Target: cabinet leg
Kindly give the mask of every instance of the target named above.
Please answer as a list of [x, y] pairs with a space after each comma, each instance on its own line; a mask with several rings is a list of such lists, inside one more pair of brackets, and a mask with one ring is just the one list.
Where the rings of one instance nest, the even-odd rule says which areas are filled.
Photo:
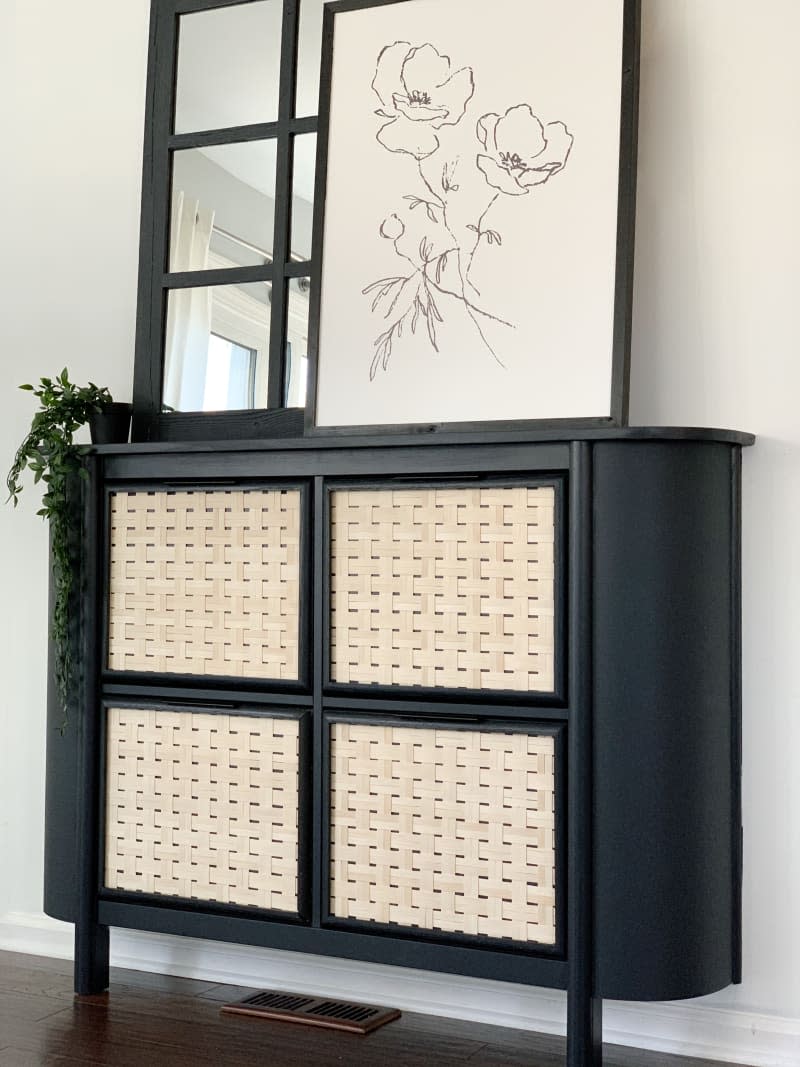
[[93, 923], [85, 923], [77, 922], [75, 928], [74, 992], [79, 995], [87, 995], [103, 993], [109, 988], [109, 927]]
[[602, 1067], [602, 1000], [576, 991], [570, 991], [568, 1002], [567, 1045], [567, 1067]]

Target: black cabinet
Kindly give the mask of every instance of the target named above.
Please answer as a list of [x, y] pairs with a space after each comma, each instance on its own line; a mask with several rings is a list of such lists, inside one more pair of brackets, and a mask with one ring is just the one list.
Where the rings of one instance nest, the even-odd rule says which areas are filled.
[[144, 445], [95, 449], [85, 501], [83, 583], [74, 608], [84, 673], [67, 734], [49, 731], [45, 906], [50, 915], [76, 923], [76, 984], [81, 993], [106, 987], [108, 927], [156, 930], [568, 989], [571, 1065], [597, 1062], [601, 999], [671, 999], [704, 995], [740, 979], [740, 455], [750, 437], [723, 431], [593, 430], [566, 441], [553, 434], [382, 439], [346, 438], [226, 445]]

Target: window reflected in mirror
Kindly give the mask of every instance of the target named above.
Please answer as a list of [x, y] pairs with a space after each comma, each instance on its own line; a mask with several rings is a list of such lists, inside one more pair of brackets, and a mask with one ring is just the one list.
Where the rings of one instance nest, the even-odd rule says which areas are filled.
[[177, 151], [173, 154], [169, 270], [173, 272], [265, 265], [272, 262], [276, 171], [276, 141], [266, 140]]
[[279, 77], [282, 10], [281, 0], [259, 0], [226, 7], [182, 15], [179, 21], [178, 53], [174, 126], [174, 133], [186, 133], [275, 121], [278, 114]]
[[215, 411], [266, 408], [269, 367], [270, 307], [271, 287], [267, 282], [175, 289], [168, 294], [164, 368], [163, 411]]
[[313, 210], [317, 138], [316, 134], [304, 134], [294, 137], [293, 178], [291, 213], [291, 252], [293, 260], [306, 261], [311, 258], [312, 242]]
[[[266, 409], [268, 404], [271, 292], [271, 283], [244, 283], [238, 284], [173, 289], [168, 293], [162, 410], [166, 412], [205, 412]], [[308, 365], [309, 278], [298, 278], [289, 281], [285, 363], [285, 407], [303, 407], [306, 401]]]
[[301, 408], [305, 406], [307, 395], [308, 373], [308, 327], [310, 298], [310, 279], [304, 278], [292, 279], [289, 285], [287, 328], [285, 406], [289, 408]]

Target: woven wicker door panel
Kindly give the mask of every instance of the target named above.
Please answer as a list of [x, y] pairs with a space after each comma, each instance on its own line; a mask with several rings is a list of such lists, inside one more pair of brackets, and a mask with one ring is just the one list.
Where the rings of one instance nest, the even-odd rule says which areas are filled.
[[131, 709], [109, 709], [107, 723], [105, 884], [108, 888], [174, 896], [292, 912], [297, 912], [299, 749], [299, 723], [293, 719]]
[[331, 735], [331, 913], [335, 917], [550, 945], [556, 940], [554, 792], [555, 739], [551, 736], [425, 728], [406, 728], [335, 723]]
[[333, 491], [331, 502], [331, 674], [333, 682], [434, 687], [552, 692], [554, 687], [554, 486]]
[[118, 492], [111, 495], [110, 530], [109, 667], [113, 670], [296, 680], [298, 669], [301, 496], [298, 490], [248, 490], [244, 491]]

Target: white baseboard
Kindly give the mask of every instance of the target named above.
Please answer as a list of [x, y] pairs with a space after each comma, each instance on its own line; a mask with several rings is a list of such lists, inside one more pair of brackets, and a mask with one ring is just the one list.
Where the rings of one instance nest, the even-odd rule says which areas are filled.
[[[562, 993], [502, 983], [315, 956], [125, 930], [112, 931], [111, 956], [114, 966], [245, 986], [272, 987], [388, 1004], [405, 1010], [548, 1033], [564, 1034], [567, 1002]], [[743, 1010], [723, 1009], [700, 1003], [640, 1004], [606, 1002], [604, 1009], [604, 1040], [610, 1043], [762, 1067], [797, 1067], [800, 1062], [800, 1020]], [[73, 927], [38, 914], [8, 913], [0, 919], [0, 949], [70, 959], [73, 953]]]

